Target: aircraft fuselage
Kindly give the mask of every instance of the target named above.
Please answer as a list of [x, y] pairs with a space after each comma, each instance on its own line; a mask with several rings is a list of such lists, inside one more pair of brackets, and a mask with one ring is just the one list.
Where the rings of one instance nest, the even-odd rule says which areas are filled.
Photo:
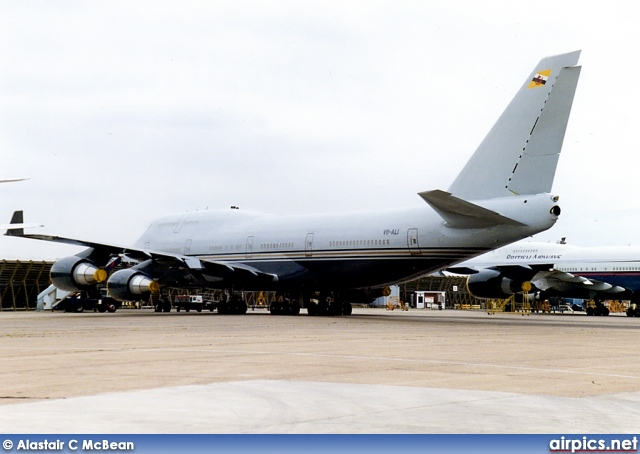
[[[146, 250], [194, 257], [203, 261], [240, 263], [279, 277], [274, 287], [306, 286], [311, 285], [335, 288], [356, 288], [384, 286], [408, 280], [487, 251], [489, 245], [499, 246], [511, 242], [525, 233], [531, 234], [550, 227], [558, 217], [549, 212], [556, 202], [550, 195], [524, 197], [513, 197], [497, 201], [487, 201], [486, 206], [524, 222], [522, 226], [503, 225], [488, 229], [475, 229], [477, 234], [470, 234], [474, 229], [450, 228], [429, 206], [379, 211], [285, 216], [248, 212], [237, 209], [194, 212], [164, 217], [153, 222], [134, 246]], [[523, 212], [521, 207], [527, 207], [529, 211]]]

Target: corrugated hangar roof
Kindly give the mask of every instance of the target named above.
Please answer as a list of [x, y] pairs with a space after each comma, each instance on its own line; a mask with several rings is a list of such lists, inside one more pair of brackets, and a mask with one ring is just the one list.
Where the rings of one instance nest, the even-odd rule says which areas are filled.
[[2, 260], [0, 263], [0, 298], [2, 310], [36, 309], [37, 299], [38, 294], [50, 285], [50, 269], [54, 262], [38, 261]]

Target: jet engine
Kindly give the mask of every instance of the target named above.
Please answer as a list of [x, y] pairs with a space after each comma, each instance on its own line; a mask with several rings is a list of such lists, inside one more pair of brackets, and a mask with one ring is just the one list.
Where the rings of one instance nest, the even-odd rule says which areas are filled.
[[144, 296], [150, 293], [159, 291], [159, 286], [158, 282], [153, 280], [142, 272], [134, 268], [130, 268], [114, 272], [109, 278], [107, 282], [107, 288], [110, 296], [119, 301], [138, 301]]
[[487, 298], [504, 299], [514, 294], [522, 292], [522, 282], [517, 281], [507, 278], [497, 270], [486, 269], [469, 276], [467, 285], [470, 293], [474, 296], [480, 298]]
[[105, 281], [107, 276], [106, 271], [99, 268], [87, 259], [77, 256], [70, 256], [57, 261], [53, 265], [50, 272], [52, 283], [59, 289], [72, 292], [89, 289], [97, 284]]

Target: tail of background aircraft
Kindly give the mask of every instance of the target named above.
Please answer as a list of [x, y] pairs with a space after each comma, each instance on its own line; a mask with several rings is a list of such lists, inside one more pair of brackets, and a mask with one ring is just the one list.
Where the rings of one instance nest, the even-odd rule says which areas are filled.
[[516, 195], [550, 193], [581, 68], [577, 64], [580, 51], [544, 58], [535, 68], [448, 190], [453, 195], [464, 200], [482, 200]]
[[27, 228], [41, 227], [44, 225], [38, 224], [25, 224], [24, 221], [23, 210], [16, 210], [13, 214], [11, 219], [10, 224], [4, 225], [0, 225], [0, 230], [7, 229], [5, 235], [10, 236], [24, 236], [24, 229]]
[[2, 226], [7, 228], [6, 235], [11, 236], [20, 236], [24, 235], [24, 219], [22, 210], [18, 210], [13, 213], [9, 226]]

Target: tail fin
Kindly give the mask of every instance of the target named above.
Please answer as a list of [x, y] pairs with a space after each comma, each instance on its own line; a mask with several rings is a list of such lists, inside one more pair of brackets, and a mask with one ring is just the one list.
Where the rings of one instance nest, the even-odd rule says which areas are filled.
[[467, 200], [481, 200], [516, 195], [550, 193], [581, 68], [577, 64], [580, 51], [544, 58], [536, 67], [447, 191], [455, 196]]

